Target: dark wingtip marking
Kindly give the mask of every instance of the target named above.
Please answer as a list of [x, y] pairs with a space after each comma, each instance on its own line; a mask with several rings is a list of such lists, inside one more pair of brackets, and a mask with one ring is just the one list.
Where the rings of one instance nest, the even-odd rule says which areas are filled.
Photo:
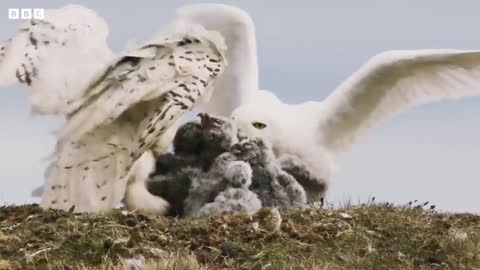
[[16, 71], [16, 75], [15, 73], [17, 80], [21, 83], [25, 83], [25, 82], [22, 78], [20, 73], [18, 69]]
[[29, 39], [29, 40], [34, 47], [36, 50], [37, 48], [38, 43], [37, 38], [36, 40], [33, 36], [33, 32], [30, 32]]

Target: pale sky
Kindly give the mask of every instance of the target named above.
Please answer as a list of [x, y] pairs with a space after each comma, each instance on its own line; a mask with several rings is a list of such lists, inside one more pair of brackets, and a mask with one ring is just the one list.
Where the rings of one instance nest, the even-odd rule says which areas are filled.
[[[374, 0], [352, 1], [253, 1], [217, 1], [245, 8], [252, 16], [256, 24], [261, 88], [271, 90], [288, 102], [322, 99], [371, 56], [384, 50], [397, 49], [431, 49], [435, 48], [480, 49], [480, 37], [478, 33], [480, 2], [474, 1], [388, 1]], [[480, 160], [480, 98], [471, 98], [458, 101], [436, 103], [416, 108], [387, 121], [367, 134], [354, 148], [339, 161], [341, 171], [335, 176], [327, 197], [333, 202], [364, 201], [375, 195], [377, 200], [404, 204], [411, 200], [430, 201], [443, 211], [480, 212], [480, 168], [478, 164]], [[53, 149], [54, 137], [49, 134], [61, 122], [51, 117], [30, 117], [26, 89], [16, 86], [0, 90], [0, 122], [3, 126], [0, 136], [0, 204], [14, 204], [36, 201], [30, 197], [31, 190], [43, 183], [43, 172], [47, 164], [44, 160]], [[124, 50], [129, 40], [140, 42], [149, 38], [173, 17], [175, 8], [184, 3], [205, 1], [123, 1], [1, 0], [0, 5], [0, 42], [5, 42], [14, 32], [20, 21], [8, 20], [7, 8], [56, 8], [69, 3], [81, 4], [93, 9], [108, 21], [110, 28], [109, 44], [116, 51]]]

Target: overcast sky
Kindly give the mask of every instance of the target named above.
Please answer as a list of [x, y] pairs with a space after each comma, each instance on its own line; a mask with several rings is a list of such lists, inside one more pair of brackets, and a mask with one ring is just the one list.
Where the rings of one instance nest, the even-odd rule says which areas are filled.
[[[287, 102], [299, 102], [307, 100], [320, 100], [371, 56], [384, 50], [441, 48], [480, 49], [479, 18], [480, 2], [476, 1], [387, 1], [375, 0], [351, 1], [253, 1], [218, 1], [244, 7], [253, 17], [257, 30], [257, 36], [261, 87], [273, 91]], [[436, 103], [416, 108], [391, 119], [369, 133], [347, 154], [339, 162], [341, 170], [336, 176], [327, 198], [333, 202], [364, 201], [373, 195], [379, 200], [403, 204], [415, 199], [431, 202], [444, 211], [480, 212], [480, 125], [480, 98], [471, 98], [460, 101]], [[53, 149], [54, 139], [50, 134], [59, 121], [50, 117], [30, 117], [26, 90], [17, 86], [0, 90], [0, 122], [2, 126], [0, 134], [0, 204], [22, 203], [35, 201], [30, 196], [31, 190], [43, 183], [43, 172], [47, 164], [44, 160]], [[110, 27], [110, 45], [116, 51], [124, 50], [129, 40], [140, 42], [149, 38], [173, 17], [175, 8], [183, 3], [203, 1], [67, 1], [1, 0], [0, 5], [0, 42], [5, 42], [14, 32], [20, 21], [8, 20], [7, 8], [55, 8], [70, 3], [82, 4], [95, 10], [106, 19]]]

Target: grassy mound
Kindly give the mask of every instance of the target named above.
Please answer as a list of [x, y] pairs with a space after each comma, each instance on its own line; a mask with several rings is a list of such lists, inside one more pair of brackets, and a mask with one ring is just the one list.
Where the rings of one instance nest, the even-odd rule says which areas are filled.
[[0, 270], [7, 269], [480, 269], [480, 216], [468, 214], [441, 214], [418, 207], [396, 207], [386, 204], [371, 204], [364, 206], [352, 206], [341, 210], [309, 209], [280, 212], [270, 209], [263, 209], [254, 216], [238, 215], [206, 219], [150, 217], [118, 210], [103, 215], [77, 214], [60, 211], [43, 211], [36, 205], [0, 207]]

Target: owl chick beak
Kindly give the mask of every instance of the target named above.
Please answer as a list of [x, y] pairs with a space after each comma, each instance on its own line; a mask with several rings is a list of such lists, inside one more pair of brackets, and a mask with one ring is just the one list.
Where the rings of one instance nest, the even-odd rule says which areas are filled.
[[218, 128], [224, 123], [221, 120], [210, 116], [206, 113], [200, 113], [199, 112], [198, 117], [200, 117], [200, 124], [203, 129], [207, 129]]
[[230, 150], [231, 152], [232, 153], [237, 156], [243, 154], [243, 152], [238, 146], [237, 148], [235, 144]]

